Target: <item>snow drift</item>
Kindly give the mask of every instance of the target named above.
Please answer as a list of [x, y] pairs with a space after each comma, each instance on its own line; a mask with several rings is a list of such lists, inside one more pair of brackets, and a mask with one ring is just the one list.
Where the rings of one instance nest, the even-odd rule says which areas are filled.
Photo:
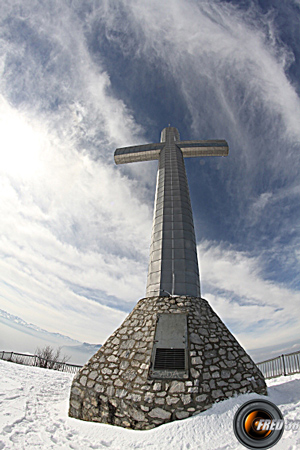
[[[79, 421], [68, 417], [69, 393], [73, 375], [39, 368], [23, 366], [0, 360], [0, 402], [1, 406], [0, 425], [0, 449], [69, 449], [80, 450], [93, 449], [128, 450], [132, 449], [169, 450], [241, 450], [245, 448], [236, 440], [233, 430], [233, 417], [239, 406], [250, 399], [261, 397], [256, 394], [246, 394], [216, 404], [209, 410], [194, 417], [165, 425], [149, 431], [133, 431], [109, 425]], [[300, 374], [268, 380], [269, 399], [279, 407], [286, 421], [300, 424]], [[298, 430], [284, 431], [282, 439], [274, 446], [274, 450], [295, 450], [300, 448], [300, 426]]]

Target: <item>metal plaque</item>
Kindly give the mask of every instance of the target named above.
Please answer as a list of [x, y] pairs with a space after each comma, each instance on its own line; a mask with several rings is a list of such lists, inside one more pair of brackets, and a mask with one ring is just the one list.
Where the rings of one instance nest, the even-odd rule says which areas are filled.
[[187, 319], [187, 314], [165, 313], [167, 314], [158, 314], [156, 328], [154, 343], [152, 352], [151, 363], [149, 374], [150, 378], [187, 379], [188, 377], [188, 342]]

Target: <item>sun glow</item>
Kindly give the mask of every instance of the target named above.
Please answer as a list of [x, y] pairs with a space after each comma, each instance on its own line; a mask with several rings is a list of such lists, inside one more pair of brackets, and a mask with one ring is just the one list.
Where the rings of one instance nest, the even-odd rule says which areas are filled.
[[31, 124], [25, 116], [11, 107], [2, 97], [0, 100], [0, 172], [5, 173], [9, 176], [27, 178], [39, 173], [43, 165], [43, 149], [46, 143], [46, 137], [36, 124]]

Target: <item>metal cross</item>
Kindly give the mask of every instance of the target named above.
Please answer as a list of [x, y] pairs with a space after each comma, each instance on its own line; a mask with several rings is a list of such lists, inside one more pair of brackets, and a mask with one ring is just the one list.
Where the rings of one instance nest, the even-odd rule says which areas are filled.
[[214, 140], [180, 141], [178, 129], [170, 126], [162, 130], [160, 143], [120, 148], [115, 151], [114, 157], [116, 165], [133, 162], [159, 160], [156, 189], [154, 214], [147, 284], [146, 297], [169, 295], [183, 295], [195, 297], [200, 297], [200, 281], [193, 218], [188, 185], [184, 161], [184, 157], [213, 156], [227, 156], [229, 151], [227, 142], [223, 140]]

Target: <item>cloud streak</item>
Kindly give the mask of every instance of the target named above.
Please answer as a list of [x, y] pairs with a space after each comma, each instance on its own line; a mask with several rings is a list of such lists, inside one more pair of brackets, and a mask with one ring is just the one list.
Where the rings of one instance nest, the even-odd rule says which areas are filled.
[[183, 138], [226, 138], [231, 146], [228, 159], [203, 159], [202, 164], [195, 160], [187, 162], [201, 266], [203, 292], [222, 317], [250, 349], [258, 345], [261, 336], [270, 344], [273, 338], [287, 340], [298, 333], [299, 321], [294, 309], [299, 297], [300, 236], [298, 222], [299, 190], [299, 84], [291, 81], [297, 62], [297, 48], [281, 34], [276, 6], [264, 12], [256, 2], [248, 2], [248, 7], [219, 1], [168, 0], [164, 2], [107, 1], [97, 2], [31, 1], [14, 0], [1, 6], [0, 81], [0, 104], [1, 238], [2, 308], [50, 331], [60, 331], [76, 339], [100, 342], [110, 334], [145, 291], [153, 205], [156, 162], [114, 167], [113, 154], [116, 147], [158, 141], [159, 129], [171, 122], [180, 129]]
[[[296, 60], [293, 51], [280, 37], [274, 10], [264, 14], [254, 2], [247, 10], [227, 2], [166, 1], [162, 4], [158, 1], [151, 4], [119, 1], [112, 6], [106, 2], [106, 9], [101, 9], [103, 25], [106, 29], [106, 36], [126, 54], [131, 53], [133, 58], [147, 60], [149, 66], [161, 66], [168, 77], [173, 79], [178, 89], [176, 93], [183, 101], [191, 118], [192, 137], [199, 138], [225, 137], [231, 147], [228, 161], [216, 162], [222, 187], [221, 194], [218, 185], [211, 184], [211, 172], [201, 174], [210, 196], [221, 197], [220, 203], [225, 203], [230, 209], [224, 217], [225, 229], [246, 229], [250, 240], [261, 246], [266, 245], [258, 234], [254, 240], [249, 227], [249, 218], [258, 199], [266, 193], [277, 195], [282, 188], [286, 193], [299, 186], [298, 172], [300, 139], [299, 128], [300, 104], [297, 87], [291, 83], [288, 70]], [[285, 219], [276, 217], [276, 227], [269, 227], [271, 246], [279, 234], [283, 236], [286, 232]], [[258, 220], [267, 223], [272, 221], [274, 211], [264, 210], [265, 217], [260, 216]], [[226, 239], [235, 239], [239, 232], [234, 231], [235, 237], [226, 235]], [[129, 27], [131, 39], [124, 39]], [[287, 202], [294, 202], [293, 198], [289, 196]], [[91, 16], [91, 21], [95, 20], [95, 16]], [[242, 242], [245, 236], [239, 236]]]
[[263, 275], [264, 270], [262, 258], [252, 256], [244, 252], [240, 252], [220, 244], [202, 241], [198, 247], [198, 253], [201, 263], [203, 282], [203, 294], [210, 302], [231, 329], [234, 329], [238, 336], [248, 348], [257, 348], [261, 346], [261, 339], [265, 346], [274, 344], [274, 327], [276, 331], [276, 338], [284, 341], [290, 336], [297, 335], [300, 323], [299, 317], [296, 312], [296, 306], [299, 300], [299, 292], [289, 289], [283, 284], [265, 279]]
[[[130, 193], [136, 189], [136, 181], [123, 177], [114, 167], [95, 161], [86, 153], [76, 151], [68, 141], [61, 141], [42, 124], [32, 120], [28, 122], [24, 116], [11, 107], [2, 99], [1, 117], [8, 119], [10, 125], [18, 130], [17, 143], [26, 142], [25, 147], [16, 145], [14, 138], [2, 146], [2, 164], [1, 217], [1, 246], [2, 252], [1, 271], [4, 281], [2, 306], [13, 312], [22, 311], [23, 318], [39, 323], [51, 330], [60, 329], [65, 326], [65, 317], [70, 317], [68, 332], [73, 336], [94, 341], [105, 338], [124, 316], [123, 309], [128, 310], [136, 300], [131, 291], [144, 292], [145, 282], [142, 277], [135, 275], [146, 271], [147, 243], [150, 239], [151, 210]], [[110, 316], [100, 333], [94, 316], [105, 317]], [[82, 291], [85, 287], [94, 292], [93, 299], [76, 293]], [[4, 119], [1, 123], [5, 132], [7, 124]], [[85, 317], [80, 327], [78, 317]]]

